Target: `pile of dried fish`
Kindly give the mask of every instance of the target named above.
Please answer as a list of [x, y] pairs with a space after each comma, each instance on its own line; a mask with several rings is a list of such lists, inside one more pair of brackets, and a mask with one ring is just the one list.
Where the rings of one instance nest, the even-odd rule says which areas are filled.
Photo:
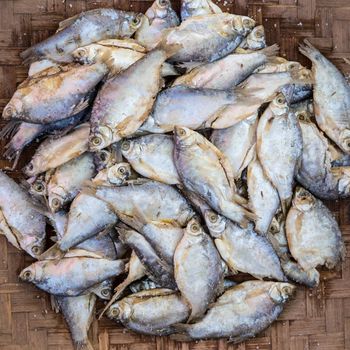
[[[9, 139], [4, 155], [16, 166], [22, 150], [39, 139], [43, 139], [23, 171], [26, 179], [19, 184], [0, 171], [0, 199], [1, 231], [11, 244], [38, 259], [20, 273], [20, 278], [51, 294], [55, 310], [63, 313], [77, 349], [93, 349], [86, 335], [94, 316], [97, 297], [106, 301], [103, 313], [133, 331], [153, 335], [169, 335], [177, 340], [226, 338], [235, 343], [254, 336], [273, 322], [283, 310], [283, 305], [292, 295], [298, 283], [311, 287], [317, 286], [320, 278], [318, 267], [334, 268], [344, 258], [345, 250], [340, 229], [328, 208], [319, 200], [350, 197], [350, 88], [343, 76], [322, 54], [306, 40], [299, 50], [312, 61], [312, 70], [278, 56], [278, 45], [266, 46], [264, 28], [248, 17], [225, 13], [209, 0], [182, 0], [181, 22], [168, 0], [156, 0], [144, 15], [106, 8], [87, 11], [61, 22], [54, 35], [26, 50], [21, 56], [25, 63], [30, 63], [29, 76], [19, 87], [3, 111], [3, 118], [8, 121], [0, 136]], [[251, 280], [237, 284], [234, 276], [240, 272], [250, 274]], [[47, 223], [54, 228], [54, 236], [47, 235]]]

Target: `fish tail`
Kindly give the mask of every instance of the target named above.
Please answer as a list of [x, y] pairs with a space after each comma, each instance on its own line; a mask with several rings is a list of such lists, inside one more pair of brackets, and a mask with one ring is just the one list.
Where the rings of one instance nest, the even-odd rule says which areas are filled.
[[15, 120], [11, 120], [1, 129], [0, 134], [0, 139], [11, 138], [12, 138], [17, 131], [19, 126], [20, 126], [20, 122]]
[[312, 61], [313, 61], [317, 60], [320, 56], [321, 55], [319, 50], [314, 47], [307, 39], [304, 39], [304, 43], [300, 43], [299, 46], [299, 51], [308, 58]]
[[292, 197], [289, 197], [285, 199], [280, 199], [281, 203], [282, 212], [285, 217], [286, 217], [286, 216], [291, 205], [292, 199]]
[[304, 284], [305, 285], [310, 288], [314, 288], [314, 287], [318, 286], [320, 274], [319, 273], [315, 268], [308, 271], [304, 271], [298, 264], [290, 260], [283, 260], [282, 258], [281, 265], [283, 270], [286, 276], [290, 279], [298, 283]]
[[233, 202], [229, 202], [229, 203], [225, 205], [224, 210], [222, 214], [240, 225], [241, 227], [246, 228], [248, 227], [249, 222], [255, 222], [258, 218], [258, 216], [254, 213], [253, 213], [248, 209]]
[[95, 350], [94, 348], [88, 339], [84, 339], [86, 340], [74, 342], [75, 349], [78, 350]]
[[267, 47], [257, 52], [264, 54], [267, 57], [277, 56], [277, 53], [278, 55], [280, 49], [278, 44], [274, 44], [272, 45]]
[[174, 334], [170, 335], [170, 337], [172, 340], [179, 341], [185, 341], [183, 342], [194, 340], [187, 334], [186, 334], [189, 327], [191, 327], [191, 325], [190, 324], [176, 323], [178, 324], [174, 324], [170, 327], [178, 334]]
[[31, 46], [33, 47], [30, 47], [24, 51], [20, 53], [20, 57], [22, 58], [24, 64], [29, 64], [39, 60], [40, 56], [37, 51], [36, 47], [35, 46]]

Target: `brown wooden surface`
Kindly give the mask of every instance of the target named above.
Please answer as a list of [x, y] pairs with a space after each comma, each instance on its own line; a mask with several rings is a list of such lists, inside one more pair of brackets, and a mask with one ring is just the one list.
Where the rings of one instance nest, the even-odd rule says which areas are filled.
[[[350, 349], [350, 201], [332, 202], [331, 207], [338, 219], [349, 251], [346, 260], [338, 271], [322, 272], [322, 281], [318, 289], [310, 290], [299, 287], [295, 299], [291, 301], [278, 321], [256, 338], [239, 345], [228, 344], [223, 340], [181, 344], [165, 338], [139, 336], [105, 319], [98, 322], [94, 321], [90, 334], [96, 349], [130, 350], [173, 349], [191, 350], [228, 349], [251, 350], [255, 349], [292, 350], [337, 350]], [[308, 37], [315, 44], [349, 76], [350, 66], [342, 58], [350, 58], [350, 0], [275, 0], [271, 1], [219, 0], [217, 4], [231, 12], [239, 14], [249, 14], [265, 26], [269, 43], [279, 42], [282, 55], [292, 60], [298, 60], [307, 63], [304, 57], [299, 54], [296, 48], [299, 41], [304, 37]], [[51, 311], [48, 296], [31, 285], [20, 283], [17, 278], [19, 271], [30, 263], [31, 259], [8, 244], [4, 238], [0, 236], [0, 350], [67, 350], [72, 349], [69, 333], [61, 316]], [[98, 7], [114, 7], [127, 10], [144, 11], [152, 3], [148, 1], [108, 0], [103, 1], [65, 0], [0, 0], [0, 110], [4, 107], [18, 84], [26, 77], [27, 69], [22, 66], [18, 54], [27, 47], [45, 38], [56, 30], [59, 21], [82, 11]], [[27, 151], [22, 158], [21, 166], [29, 155]], [[0, 160], [1, 168], [9, 164], [3, 160]], [[14, 176], [18, 177], [19, 173], [15, 171]], [[173, 3], [178, 10], [179, 4]]]

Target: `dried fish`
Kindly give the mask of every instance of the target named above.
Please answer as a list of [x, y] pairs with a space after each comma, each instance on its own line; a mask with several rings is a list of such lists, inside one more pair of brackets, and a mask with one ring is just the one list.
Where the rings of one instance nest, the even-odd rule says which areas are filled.
[[177, 324], [173, 327], [182, 334], [172, 336], [173, 339], [178, 340], [204, 339], [211, 338], [229, 338], [230, 342], [237, 343], [254, 336], [270, 325], [279, 315], [283, 309], [283, 305], [291, 296], [294, 292], [295, 288], [292, 284], [276, 282], [248, 281], [240, 284], [226, 291], [209, 309], [209, 310], [202, 320], [194, 324]]
[[259, 25], [254, 28], [241, 43], [239, 46], [240, 48], [252, 50], [258, 50], [262, 49], [266, 47], [265, 32], [263, 25]]
[[215, 3], [210, 0], [182, 0], [181, 3], [181, 20], [183, 21], [190, 17], [217, 13], [222, 13], [222, 10]]
[[309, 41], [304, 40], [304, 44], [300, 45], [299, 51], [312, 61], [312, 70], [315, 82], [313, 94], [315, 115], [318, 126], [323, 130], [328, 137], [332, 140], [346, 153], [350, 153], [350, 88], [345, 78], [332, 63], [325, 58], [316, 48], [311, 45]]
[[190, 305], [191, 313], [188, 322], [193, 321], [199, 318], [204, 314], [208, 307], [222, 291], [223, 287], [223, 271], [221, 259], [210, 236], [207, 234], [196, 219], [192, 219], [184, 230], [184, 234], [176, 249], [174, 257], [175, 275], [176, 283], [182, 295]]
[[36, 259], [43, 251], [45, 247], [46, 231], [45, 233], [46, 222], [45, 218], [38, 206], [34, 204], [30, 197], [23, 188], [22, 188], [13, 180], [0, 170], [0, 234], [5, 235], [9, 242], [17, 248], [22, 249]]
[[60, 22], [58, 31], [54, 35], [43, 41], [33, 46], [21, 53], [21, 57], [27, 62], [32, 62], [40, 59], [47, 58], [54, 61], [61, 62], [72, 62], [71, 53], [77, 48], [103, 39], [116, 38], [126, 38], [131, 36], [139, 27], [141, 23], [142, 14], [139, 14], [111, 9], [105, 9], [101, 8], [83, 12]]

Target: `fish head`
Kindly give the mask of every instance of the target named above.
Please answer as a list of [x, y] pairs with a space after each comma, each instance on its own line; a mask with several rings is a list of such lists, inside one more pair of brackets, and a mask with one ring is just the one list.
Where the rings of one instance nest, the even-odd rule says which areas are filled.
[[271, 222], [269, 229], [269, 232], [273, 235], [274, 235], [280, 232], [281, 227], [280, 223], [276, 217], [274, 217]]
[[42, 280], [43, 278], [43, 272], [42, 263], [40, 262], [36, 262], [22, 270], [20, 274], [19, 275], [19, 279], [23, 280], [22, 281], [34, 283]]
[[95, 152], [101, 150], [104, 148], [108, 147], [110, 144], [114, 142], [113, 131], [107, 126], [100, 125], [100, 126], [95, 127], [90, 134], [89, 141], [89, 150]]
[[162, 19], [167, 17], [169, 10], [171, 10], [171, 4], [169, 0], [155, 0], [151, 6], [145, 13], [145, 15], [151, 22], [152, 24], [152, 20], [156, 18], [160, 18]]
[[312, 103], [309, 101], [305, 101], [303, 102], [298, 104], [293, 110], [297, 118], [300, 123], [305, 123], [307, 124], [312, 123], [311, 116], [312, 118], [313, 110]]
[[293, 199], [293, 206], [294, 206], [299, 210], [303, 212], [307, 211], [313, 207], [315, 203], [315, 199], [311, 193], [303, 188], [299, 186], [295, 189], [295, 193]]
[[133, 312], [132, 307], [127, 301], [123, 300], [120, 301], [115, 303], [110, 306], [106, 314], [110, 318], [116, 320], [121, 320], [121, 321], [125, 320], [125, 321], [129, 320], [132, 315]]
[[289, 109], [286, 99], [283, 94], [278, 94], [273, 100], [270, 104], [270, 106], [269, 106], [274, 115], [283, 115], [287, 113], [288, 113]]
[[231, 15], [232, 17], [231, 26], [232, 24], [232, 29], [238, 33], [239, 34], [245, 36], [252, 31], [255, 26], [256, 21], [249, 17], [245, 16]]
[[344, 152], [350, 153], [350, 129], [345, 129], [341, 131], [339, 139], [340, 141], [340, 145]]
[[21, 248], [33, 257], [37, 258], [44, 252], [45, 244], [45, 238], [40, 238], [36, 236], [28, 235], [26, 235], [21, 238], [20, 243]]
[[123, 162], [114, 165], [107, 170], [107, 175], [108, 181], [112, 184], [119, 185], [117, 186], [121, 185], [126, 182], [125, 181], [129, 179], [131, 175], [131, 167], [129, 163]]
[[186, 234], [192, 237], [197, 237], [203, 234], [204, 232], [203, 228], [200, 223], [198, 218], [192, 218], [188, 223], [186, 227], [185, 232]]
[[146, 16], [141, 13], [137, 13], [139, 14], [133, 13], [129, 13], [125, 15], [125, 20], [122, 22], [121, 27], [121, 37], [130, 37], [139, 29], [143, 22], [145, 17]]
[[256, 49], [261, 49], [265, 47], [266, 45], [265, 34], [264, 27], [261, 25], [259, 25], [254, 28], [249, 35], [248, 34], [247, 40], [249, 47]]
[[22, 96], [15, 96], [19, 94], [17, 93], [16, 92], [9, 102], [5, 107], [2, 113], [2, 117], [6, 120], [19, 118], [19, 117], [23, 115], [23, 103], [21, 97]]
[[142, 149], [140, 143], [130, 140], [126, 139], [128, 140], [124, 140], [121, 144], [121, 151], [123, 155], [126, 159], [137, 159], [140, 157]]
[[94, 153], [94, 163], [97, 171], [99, 171], [103, 169], [113, 165], [115, 162], [114, 163], [114, 158], [112, 152], [106, 149], [104, 149], [102, 150]]
[[204, 218], [207, 226], [212, 237], [218, 237], [222, 235], [226, 227], [226, 223], [227, 219], [224, 217], [218, 214], [212, 210], [205, 210], [204, 214]]
[[274, 282], [276, 283], [273, 283], [269, 290], [269, 295], [273, 302], [277, 304], [285, 303], [295, 292], [296, 291], [296, 287], [289, 283]]
[[38, 165], [40, 165], [41, 161], [41, 159], [39, 155], [35, 160], [33, 159], [22, 169], [23, 173], [29, 177], [31, 177], [37, 174]]
[[175, 126], [174, 130], [175, 142], [176, 145], [182, 147], [187, 147], [195, 143], [196, 142], [197, 136], [196, 138], [197, 133], [190, 129], [185, 127], [181, 127]]
[[74, 60], [82, 64], [91, 64], [96, 62], [96, 59], [99, 54], [101, 50], [101, 45], [96, 44], [93, 44], [78, 48], [72, 52], [72, 57], [73, 55]]

